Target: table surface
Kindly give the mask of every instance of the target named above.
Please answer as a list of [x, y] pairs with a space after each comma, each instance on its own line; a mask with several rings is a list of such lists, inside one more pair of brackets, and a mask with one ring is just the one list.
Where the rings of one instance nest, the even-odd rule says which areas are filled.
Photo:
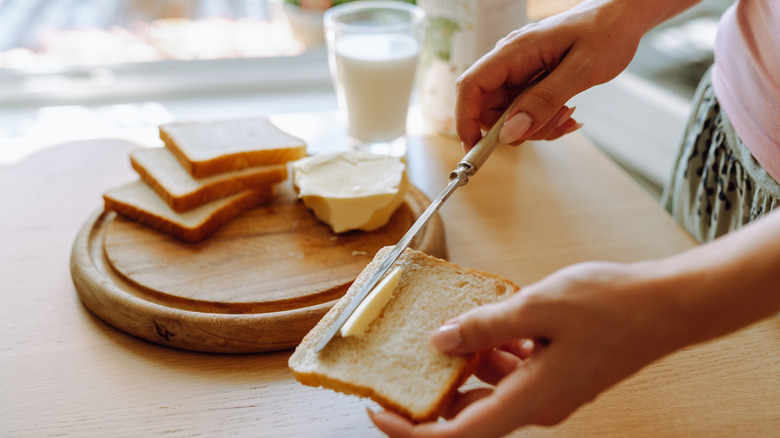
[[[70, 278], [69, 263], [72, 241], [88, 217], [102, 206], [101, 193], [136, 177], [129, 165], [128, 152], [138, 146], [123, 140], [103, 139], [62, 144], [34, 154], [12, 166], [0, 166], [0, 285], [0, 341], [3, 402], [0, 406], [0, 435], [7, 436], [194, 436], [380, 436], [365, 414], [365, 407], [376, 407], [370, 401], [297, 384], [286, 364], [291, 351], [240, 355], [204, 354], [167, 348], [129, 336], [100, 321], [81, 305]], [[503, 275], [523, 286], [569, 264], [592, 259], [630, 261], [663, 256], [690, 248], [694, 243], [637, 185], [579, 134], [574, 134], [552, 142], [500, 148], [468, 185], [458, 190], [441, 210], [451, 262]], [[780, 430], [780, 318], [770, 318], [724, 338], [683, 350], [653, 364], [606, 392], [558, 427], [526, 429], [517, 433], [524, 436], [769, 436]], [[430, 197], [436, 195], [463, 152], [455, 140], [419, 131], [411, 134], [408, 156], [411, 181]], [[279, 126], [305, 139], [315, 154], [343, 143], [338, 125], [330, 114], [293, 114], [273, 118]]]

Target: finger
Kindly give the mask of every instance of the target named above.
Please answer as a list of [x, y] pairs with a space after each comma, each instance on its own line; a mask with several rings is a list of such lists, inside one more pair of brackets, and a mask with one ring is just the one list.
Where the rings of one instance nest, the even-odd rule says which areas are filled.
[[[426, 427], [425, 424], [416, 424], [399, 414], [387, 410], [375, 412], [367, 408], [367, 412], [370, 419], [375, 426], [390, 437], [434, 436], [445, 436], [449, 428], [434, 427], [430, 428]], [[453, 403], [444, 414], [444, 419], [449, 419], [453, 418], [465, 408], [475, 402], [491, 395], [494, 391], [489, 388], [477, 388], [457, 395]], [[438, 424], [434, 422], [429, 424]]]
[[468, 151], [481, 139], [482, 135], [480, 124], [481, 116], [481, 111], [483, 107], [483, 97], [486, 93], [479, 85], [466, 84], [468, 85], [460, 85], [457, 89], [457, 94], [455, 112], [455, 122], [456, 133], [463, 144], [464, 149]]
[[370, 419], [377, 428], [390, 437], [411, 437], [414, 425], [411, 421], [400, 415], [390, 411], [386, 411], [374, 412], [367, 408], [367, 412]]
[[513, 371], [489, 396], [481, 398], [473, 402], [463, 409], [456, 417], [449, 421], [450, 427], [458, 432], [458, 436], [502, 436], [521, 426], [529, 424], [529, 419], [537, 407], [536, 399], [539, 383], [534, 377], [535, 369], [524, 364]]
[[493, 350], [486, 354], [484, 359], [475, 372], [476, 377], [485, 382], [492, 385], [497, 385], [505, 376], [514, 371], [517, 366], [523, 361], [515, 355], [506, 351], [498, 350]]
[[477, 388], [461, 393], [459, 393], [451, 405], [446, 411], [443, 416], [446, 419], [452, 419], [465, 408], [476, 401], [491, 395], [493, 393], [493, 389], [489, 388]]
[[569, 119], [544, 139], [547, 140], [554, 140], [564, 135], [574, 132], [578, 130], [584, 126], [582, 123], [578, 123], [575, 119]]
[[522, 35], [514, 31], [500, 43], [487, 55], [478, 60], [460, 76], [456, 82], [456, 92], [455, 109], [456, 131], [466, 150], [471, 149], [482, 137], [482, 128], [489, 128], [494, 123], [507, 107], [509, 99], [500, 107], [492, 107], [496, 110], [490, 115], [483, 115], [482, 112], [485, 107], [485, 98], [490, 94], [502, 90], [505, 84], [526, 84], [540, 72], [544, 69], [542, 61], [535, 57], [534, 53], [526, 51], [519, 54], [513, 50], [511, 41], [514, 35]]
[[484, 97], [482, 110], [479, 121], [481, 130], [489, 130], [505, 111], [510, 102], [510, 97], [505, 89], [503, 87], [493, 92], [487, 93]]
[[581, 66], [575, 65], [578, 56], [566, 56], [561, 64], [535, 85], [526, 91], [512, 106], [499, 135], [501, 142], [507, 144], [518, 144], [527, 139], [550, 122], [561, 110], [565, 103], [575, 95], [594, 85], [587, 77]]
[[398, 414], [388, 411], [372, 412], [371, 409], [367, 410], [369, 417], [375, 426], [389, 437], [394, 438], [429, 437], [430, 438], [461, 437], [461, 438], [470, 436], [479, 437], [478, 434], [465, 435], [454, 428], [452, 422], [431, 422], [415, 424]]
[[531, 355], [533, 351], [534, 347], [534, 341], [530, 339], [521, 339], [517, 340], [512, 340], [498, 347], [502, 350], [510, 353], [522, 360], [528, 359]]
[[[442, 430], [432, 429], [425, 433], [425, 428], [417, 425], [401, 415], [387, 410], [375, 412], [368, 408], [366, 410], [369, 417], [373, 424], [384, 433], [391, 437], [434, 436], [443, 432]], [[489, 396], [493, 393], [493, 389], [489, 388], [478, 388], [457, 394], [452, 404], [448, 407], [443, 416], [446, 420], [453, 418], [465, 408], [476, 401]]]
[[431, 347], [443, 352], [461, 354], [484, 351], [497, 347], [512, 339], [527, 338], [535, 338], [544, 336], [540, 331], [544, 327], [536, 327], [532, 312], [522, 312], [524, 298], [523, 294], [517, 294], [502, 302], [481, 306], [467, 312], [442, 326], [432, 334], [429, 340]]
[[572, 107], [570, 108], [564, 105], [547, 124], [528, 137], [528, 140], [541, 140], [548, 139], [558, 128], [569, 120], [577, 107]]
[[529, 339], [521, 340], [520, 345], [519, 351], [515, 354], [519, 357], [524, 360], [530, 358], [533, 353], [535, 349], [535, 342]]
[[[482, 137], [482, 124], [491, 123], [490, 116], [483, 115], [483, 108], [488, 107], [494, 107], [499, 97], [504, 90], [503, 86], [508, 76], [507, 67], [498, 60], [488, 57], [483, 57], [477, 61], [459, 77], [456, 83], [456, 93], [455, 110], [456, 132], [468, 152]], [[503, 104], [504, 109], [508, 103], [507, 99]]]
[[544, 383], [550, 379], [543, 379], [537, 376], [540, 366], [528, 366], [524, 364], [511, 373], [504, 382], [491, 392], [483, 390], [476, 391], [472, 394], [464, 395], [464, 405], [455, 417], [447, 421], [414, 424], [397, 414], [389, 412], [373, 413], [369, 411], [369, 415], [376, 426], [390, 437], [469, 437], [502, 436], [519, 427], [530, 424], [544, 401]]
[[484, 358], [475, 372], [475, 376], [481, 380], [492, 385], [496, 385], [507, 375], [529, 358], [533, 352], [535, 343], [529, 339], [522, 339], [517, 341], [513, 340], [504, 344], [497, 349], [484, 354]]

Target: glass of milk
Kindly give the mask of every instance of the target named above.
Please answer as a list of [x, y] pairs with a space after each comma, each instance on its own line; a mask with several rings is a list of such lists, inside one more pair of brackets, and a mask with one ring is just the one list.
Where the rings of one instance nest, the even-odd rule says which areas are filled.
[[407, 116], [419, 57], [423, 42], [425, 13], [420, 7], [400, 1], [354, 1], [330, 8], [324, 15], [324, 23], [330, 68], [337, 94], [340, 108], [347, 116], [349, 142], [351, 147], [375, 153], [401, 156], [406, 154], [406, 134]]

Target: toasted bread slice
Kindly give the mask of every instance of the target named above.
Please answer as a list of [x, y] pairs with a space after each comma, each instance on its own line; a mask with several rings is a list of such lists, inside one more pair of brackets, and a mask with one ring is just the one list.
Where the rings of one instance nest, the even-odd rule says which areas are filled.
[[176, 212], [183, 212], [191, 210], [208, 202], [251, 189], [256, 189], [277, 184], [287, 179], [287, 164], [281, 164], [249, 167], [238, 171], [226, 172], [206, 178], [193, 178], [181, 165], [170, 150], [164, 147], [134, 150], [130, 155], [131, 165], [145, 182]]
[[224, 224], [245, 211], [260, 204], [271, 201], [273, 197], [273, 186], [243, 192], [205, 204], [188, 212], [178, 213], [172, 210], [147, 184], [139, 180], [108, 190], [103, 196], [106, 210], [112, 210], [123, 216], [183, 241], [191, 243], [203, 240]]
[[499, 301], [518, 291], [519, 287], [508, 280], [487, 273], [465, 268], [408, 248], [393, 266], [402, 266], [403, 272], [391, 299], [378, 316], [361, 335], [342, 338], [337, 335], [319, 354], [314, 351], [315, 346], [341, 310], [376, 269], [392, 248], [386, 247], [379, 251], [372, 262], [364, 269], [344, 296], [305, 337], [290, 358], [288, 364], [297, 380], [306, 385], [319, 386], [341, 392], [370, 398], [386, 408], [400, 413], [415, 421], [435, 420], [450, 402], [459, 387], [473, 370], [477, 357], [473, 355], [449, 355], [434, 351], [427, 344], [428, 336], [446, 321], [476, 306]]
[[277, 164], [281, 164], [304, 157], [306, 153], [305, 142], [282, 131], [265, 118], [228, 120], [205, 122], [182, 122], [166, 124], [159, 127], [160, 137], [186, 170], [194, 177], [201, 178], [253, 166]]

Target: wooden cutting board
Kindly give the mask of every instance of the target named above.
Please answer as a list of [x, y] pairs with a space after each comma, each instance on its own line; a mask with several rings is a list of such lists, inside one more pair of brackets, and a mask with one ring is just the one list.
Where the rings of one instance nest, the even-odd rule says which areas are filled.
[[[337, 235], [317, 219], [295, 196], [289, 183], [281, 184], [274, 203], [245, 212], [199, 244], [186, 244], [110, 212], [96, 212], [83, 226], [72, 248], [71, 272], [78, 294], [85, 305], [102, 319], [127, 333], [168, 346], [199, 351], [228, 353], [269, 351], [293, 348], [340, 297], [381, 247], [395, 244], [430, 203], [429, 199], [415, 187], [411, 187], [403, 204], [384, 227], [372, 232], [351, 232]], [[442, 220], [436, 215], [410, 246], [440, 258], [447, 258]]]

